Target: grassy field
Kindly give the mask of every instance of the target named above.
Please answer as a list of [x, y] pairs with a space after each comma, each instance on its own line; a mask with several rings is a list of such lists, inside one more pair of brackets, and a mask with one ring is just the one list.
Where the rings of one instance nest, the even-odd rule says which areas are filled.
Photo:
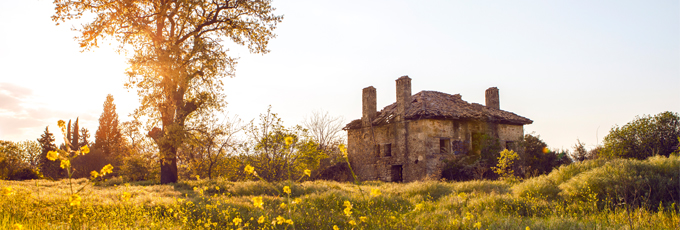
[[457, 182], [428, 181], [407, 183], [364, 182], [360, 185], [323, 181], [292, 183], [285, 182], [273, 183], [259, 181], [233, 182], [218, 179], [184, 181], [171, 185], [158, 185], [151, 182], [124, 183], [117, 178], [95, 186], [85, 179], [73, 180], [73, 191], [85, 187], [75, 196], [70, 196], [71, 187], [66, 180], [0, 181], [0, 229], [131, 229], [401, 229], [678, 229], [680, 221], [678, 202], [680, 195], [680, 157], [652, 157], [644, 161], [626, 160], [594, 160], [562, 167], [549, 174], [512, 184], [502, 181], [479, 181]]

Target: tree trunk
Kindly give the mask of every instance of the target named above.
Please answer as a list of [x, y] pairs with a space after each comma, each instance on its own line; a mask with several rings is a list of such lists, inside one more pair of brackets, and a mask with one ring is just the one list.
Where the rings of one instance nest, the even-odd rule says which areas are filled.
[[160, 148], [161, 160], [161, 165], [160, 180], [161, 184], [176, 183], [178, 180], [177, 159], [176, 156], [177, 148], [170, 145], [166, 145], [162, 148]]
[[160, 179], [161, 184], [177, 183], [178, 179], [177, 160], [176, 155], [178, 147], [172, 144], [168, 139], [166, 134], [159, 128], [155, 127], [148, 134], [155, 142], [159, 148], [159, 152], [160, 156], [159, 158], [161, 166]]

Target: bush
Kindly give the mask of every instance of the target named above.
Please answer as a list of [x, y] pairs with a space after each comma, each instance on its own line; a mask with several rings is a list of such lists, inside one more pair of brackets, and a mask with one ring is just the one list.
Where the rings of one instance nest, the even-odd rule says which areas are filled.
[[152, 170], [149, 167], [153, 165], [145, 159], [141, 157], [133, 156], [125, 159], [123, 165], [121, 169], [121, 173], [123, 177], [126, 181], [139, 181], [153, 179], [151, 173]]
[[37, 172], [29, 168], [21, 168], [21, 169], [14, 171], [10, 176], [10, 180], [23, 180], [40, 179], [41, 175]]
[[588, 171], [575, 176], [564, 183], [559, 185], [561, 191], [560, 195], [568, 200], [580, 200], [587, 199], [588, 194], [584, 191], [591, 191], [591, 193], [597, 195], [598, 201], [608, 201], [618, 204], [623, 204], [636, 206], [647, 205], [657, 205], [661, 202], [669, 204], [680, 202], [678, 195], [680, 191], [678, 184], [680, 168], [680, 157], [676, 156], [667, 157], [661, 156], [654, 156], [643, 161], [619, 159], [608, 162], [600, 167], [594, 168]]

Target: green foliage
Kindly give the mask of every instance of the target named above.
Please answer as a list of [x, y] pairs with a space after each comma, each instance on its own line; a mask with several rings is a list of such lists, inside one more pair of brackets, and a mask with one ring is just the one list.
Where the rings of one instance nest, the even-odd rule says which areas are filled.
[[565, 152], [556, 152], [548, 149], [547, 144], [541, 140], [539, 135], [525, 134], [524, 139], [521, 144], [523, 150], [520, 154], [523, 162], [523, 172], [526, 177], [550, 173], [554, 168], [571, 163], [567, 153]]
[[680, 132], [680, 117], [678, 113], [666, 111], [653, 116], [646, 116], [638, 117], [634, 120], [621, 127], [613, 127], [604, 139], [604, 147], [600, 154], [604, 157], [615, 157], [644, 159], [651, 156], [658, 155], [667, 156], [674, 152], [678, 151], [677, 147], [679, 142]]
[[21, 168], [21, 162], [20, 151], [19, 147], [15, 143], [8, 141], [4, 141], [0, 140], [0, 179], [9, 179], [12, 174], [17, 170]]

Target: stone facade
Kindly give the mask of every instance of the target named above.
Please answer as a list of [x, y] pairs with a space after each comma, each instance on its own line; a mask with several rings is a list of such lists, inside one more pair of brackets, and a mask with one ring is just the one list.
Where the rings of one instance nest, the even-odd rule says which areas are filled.
[[513, 143], [523, 138], [523, 125], [532, 123], [532, 121], [509, 112], [500, 110], [498, 88], [492, 87], [486, 91], [486, 106], [464, 102], [459, 95], [452, 95], [430, 91], [423, 91], [415, 95], [411, 95], [411, 78], [404, 76], [396, 80], [397, 92], [397, 101], [379, 112], [376, 111], [376, 89], [371, 86], [363, 89], [362, 118], [350, 122], [345, 128], [348, 132], [348, 151], [350, 163], [357, 176], [362, 180], [402, 181], [407, 182], [429, 178], [440, 178], [444, 159], [470, 154], [476, 133], [484, 134], [498, 139], [503, 147], [513, 148]]

